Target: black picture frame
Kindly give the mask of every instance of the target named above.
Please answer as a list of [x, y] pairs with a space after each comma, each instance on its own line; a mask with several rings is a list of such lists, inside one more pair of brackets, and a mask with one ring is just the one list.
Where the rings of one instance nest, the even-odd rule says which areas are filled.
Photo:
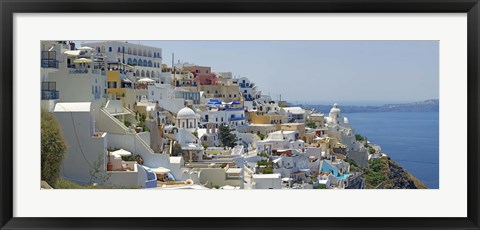
[[[478, 0], [331, 0], [248, 0], [244, 1], [238, 0], [123, 0], [118, 1], [104, 0], [95, 1], [91, 0], [1, 0], [1, 38], [0, 47], [2, 58], [0, 63], [1, 77], [1, 124], [0, 129], [2, 141], [0, 158], [1, 166], [0, 196], [1, 216], [1, 229], [123, 229], [127, 228], [138, 229], [204, 229], [217, 228], [248, 229], [298, 229], [302, 228], [339, 229], [414, 229], [418, 228], [441, 229], [480, 229], [479, 218], [479, 147], [480, 143], [478, 135], [479, 129], [478, 117], [479, 113], [479, 46], [480, 6]], [[13, 151], [13, 122], [15, 118], [13, 111], [13, 32], [13, 13], [84, 13], [156, 13], [160, 12], [177, 13], [310, 13], [318, 12], [337, 13], [416, 13], [423, 12], [432, 13], [463, 12], [468, 14], [468, 152], [468, 209], [466, 218], [213, 218], [42, 218], [21, 218], [13, 217]], [[448, 208], [439, 201], [438, 208]]]

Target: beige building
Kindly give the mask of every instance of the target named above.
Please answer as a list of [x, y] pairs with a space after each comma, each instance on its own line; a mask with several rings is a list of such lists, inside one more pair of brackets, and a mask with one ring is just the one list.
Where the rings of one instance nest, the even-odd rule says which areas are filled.
[[262, 134], [266, 136], [270, 133], [277, 131], [275, 125], [271, 124], [250, 124], [247, 126], [241, 126], [237, 127], [237, 130], [242, 133], [251, 133], [259, 135], [257, 134]]
[[276, 125], [276, 127], [277, 131], [281, 131], [279, 130], [286, 131], [297, 131], [299, 135], [300, 138], [303, 139], [305, 132], [305, 124], [303, 123], [284, 123], [286, 124], [282, 124]]
[[314, 114], [310, 114], [307, 118], [307, 122], [311, 122], [315, 123], [315, 124], [317, 128], [321, 128], [325, 127], [325, 119], [324, 114], [320, 113], [312, 113]]
[[207, 99], [210, 98], [217, 98], [223, 101], [228, 103], [234, 101], [241, 101], [243, 100], [238, 85], [201, 85], [199, 86], [192, 86], [182, 87], [180, 88], [185, 89], [191, 91], [203, 91], [203, 98]]
[[136, 110], [136, 103], [141, 101], [142, 97], [145, 97], [146, 99], [148, 92], [148, 90], [144, 89], [139, 89], [125, 88], [125, 90], [124, 105], [125, 107], [131, 110]]

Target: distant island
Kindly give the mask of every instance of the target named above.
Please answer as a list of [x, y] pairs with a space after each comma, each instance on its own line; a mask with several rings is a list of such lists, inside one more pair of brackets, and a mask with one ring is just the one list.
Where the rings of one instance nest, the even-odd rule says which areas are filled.
[[[439, 99], [430, 99], [424, 101], [408, 103], [398, 104], [387, 104], [379, 106], [354, 106], [342, 105], [342, 112], [347, 113], [370, 112], [439, 112]], [[306, 108], [314, 109], [323, 113], [327, 113], [331, 109], [331, 105], [297, 105]]]

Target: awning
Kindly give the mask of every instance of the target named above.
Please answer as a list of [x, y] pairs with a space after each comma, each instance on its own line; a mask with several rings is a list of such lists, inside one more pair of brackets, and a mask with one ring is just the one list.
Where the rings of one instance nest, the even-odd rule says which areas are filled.
[[93, 48], [91, 47], [86, 46], [78, 48], [78, 50], [93, 50]]
[[136, 82], [143, 83], [152, 83], [156, 81], [149, 78], [143, 78], [139, 80]]
[[92, 59], [80, 58], [78, 59], [76, 59], [72, 62], [77, 63], [90, 63], [94, 61]]

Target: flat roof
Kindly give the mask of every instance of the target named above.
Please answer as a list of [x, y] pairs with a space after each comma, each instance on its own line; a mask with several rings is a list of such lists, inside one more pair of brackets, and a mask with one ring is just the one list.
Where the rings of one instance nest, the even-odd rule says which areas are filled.
[[55, 105], [54, 112], [90, 112], [90, 102], [74, 102], [70, 103], [58, 103]]
[[241, 173], [242, 169], [243, 168], [228, 168], [226, 171], [226, 173]]
[[269, 179], [267, 178], [274, 179], [281, 178], [281, 175], [278, 173], [274, 173], [276, 174], [254, 174], [253, 177], [255, 179]]
[[170, 159], [170, 163], [178, 164], [181, 163], [182, 157], [171, 156]]
[[247, 126], [272, 126], [272, 127], [276, 125], [272, 124], [250, 124]]

